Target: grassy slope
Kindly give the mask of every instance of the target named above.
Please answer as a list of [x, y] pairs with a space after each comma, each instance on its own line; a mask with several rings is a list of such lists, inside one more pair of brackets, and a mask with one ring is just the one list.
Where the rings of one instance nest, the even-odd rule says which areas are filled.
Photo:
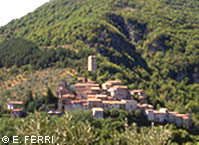
[[35, 97], [35, 95], [41, 96], [42, 95], [46, 95], [47, 89], [48, 87], [52, 89], [52, 90], [55, 95], [58, 88], [58, 84], [63, 80], [67, 80], [65, 81], [70, 82], [76, 73], [71, 69], [65, 69], [47, 68], [49, 69], [34, 71], [29, 71], [31, 70], [24, 71], [17, 69], [16, 68], [16, 72], [13, 72], [12, 69], [1, 69], [0, 73], [2, 77], [4, 78], [0, 80], [0, 98], [5, 101], [8, 99], [12, 99], [23, 100], [27, 94], [29, 90], [33, 90], [32, 91]]

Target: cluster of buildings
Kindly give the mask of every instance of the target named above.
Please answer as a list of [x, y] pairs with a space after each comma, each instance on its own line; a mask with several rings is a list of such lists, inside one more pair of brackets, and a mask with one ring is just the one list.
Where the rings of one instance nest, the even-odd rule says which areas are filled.
[[[64, 91], [62, 86], [60, 87], [58, 107], [59, 111], [65, 111], [81, 109], [87, 110], [88, 109], [95, 110], [94, 112], [101, 112], [98, 110], [110, 109], [114, 108], [127, 110], [128, 111], [133, 111], [138, 108], [137, 107], [137, 101], [133, 100], [131, 96], [127, 86], [123, 86], [121, 82], [122, 81], [109, 81], [105, 83], [101, 86], [91, 81], [85, 82], [85, 80], [80, 78], [79, 78], [77, 82], [74, 86], [75, 94], [73, 92], [64, 90]], [[102, 115], [99, 117], [99, 115], [96, 115], [98, 116], [97, 118], [101, 118], [104, 116]], [[65, 92], [64, 95], [62, 92]], [[94, 113], [94, 117], [96, 113]], [[97, 108], [98, 111], [96, 111]]]
[[[162, 123], [170, 123], [175, 124], [179, 127], [184, 127], [189, 129], [192, 124], [192, 120], [190, 114], [180, 114], [176, 112], [171, 112], [166, 108], [161, 108], [155, 111], [153, 106], [147, 103], [145, 96], [144, 90], [129, 90], [127, 86], [122, 85], [121, 81], [117, 80], [110, 80], [101, 85], [95, 83], [91, 81], [87, 81], [83, 78], [79, 78], [74, 86], [74, 90], [75, 94], [70, 91], [64, 90], [62, 85], [60, 89], [65, 91], [60, 91], [59, 96], [59, 101], [58, 105], [59, 111], [65, 111], [81, 109], [88, 110], [92, 110], [93, 116], [96, 118], [103, 118], [103, 114], [104, 110], [116, 108], [117, 109], [122, 109], [130, 112], [134, 111], [138, 109], [147, 117], [148, 121]], [[137, 95], [140, 101], [138, 103], [134, 98], [135, 95]]]
[[[166, 122], [170, 123], [175, 124], [179, 127], [184, 127], [189, 129], [192, 123], [191, 115], [187, 114], [180, 114], [176, 112], [171, 112], [166, 108], [162, 108], [158, 110], [154, 110], [152, 105], [148, 104], [147, 100], [145, 98], [145, 92], [142, 90], [129, 90], [127, 86], [122, 85], [122, 82], [118, 80], [110, 80], [101, 85], [98, 84], [90, 80], [83, 78], [78, 78], [77, 82], [73, 85], [72, 89], [68, 86], [66, 82], [63, 81], [59, 86], [57, 93], [59, 97], [58, 105], [58, 109], [53, 111], [47, 112], [51, 115], [59, 114], [64, 111], [68, 111], [80, 109], [87, 110], [92, 110], [93, 116], [96, 118], [104, 118], [104, 110], [113, 109], [113, 108], [126, 110], [126, 111], [130, 112], [134, 111], [138, 109], [147, 117], [148, 121], [162, 123], [166, 123]], [[22, 109], [18, 109], [24, 102], [18, 102], [9, 102], [8, 107], [11, 111], [11, 117], [21, 117], [22, 113]], [[96, 66], [96, 56], [88, 56], [88, 71], [96, 72], [97, 67]], [[139, 99], [138, 103], [134, 98], [136, 95]]]

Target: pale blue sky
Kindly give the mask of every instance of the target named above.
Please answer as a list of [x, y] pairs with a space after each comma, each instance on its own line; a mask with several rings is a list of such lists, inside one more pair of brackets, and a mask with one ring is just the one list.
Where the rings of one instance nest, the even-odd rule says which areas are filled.
[[27, 14], [28, 13], [33, 11], [40, 6], [45, 3], [51, 1], [49, 0], [0, 0], [0, 26], [6, 25], [9, 22], [13, 19], [19, 18]]

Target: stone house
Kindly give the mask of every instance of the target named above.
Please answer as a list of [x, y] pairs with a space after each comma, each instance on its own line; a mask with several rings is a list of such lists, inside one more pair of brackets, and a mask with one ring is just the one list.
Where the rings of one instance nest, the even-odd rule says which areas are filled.
[[175, 124], [176, 120], [176, 116], [177, 112], [168, 112], [168, 122], [174, 124]]
[[154, 112], [153, 111], [155, 110], [151, 109], [145, 109], [144, 111], [144, 115], [146, 115], [149, 122], [150, 121], [154, 121]]
[[159, 111], [153, 111], [154, 115], [154, 121], [157, 122], [163, 123], [165, 120], [166, 113]]
[[97, 99], [106, 100], [108, 99], [108, 96], [104, 94], [98, 94], [95, 96]]
[[92, 108], [92, 112], [94, 117], [98, 119], [101, 118], [103, 118], [103, 112], [104, 112], [103, 108]]
[[[89, 83], [76, 83], [74, 87], [75, 87], [75, 89], [77, 96], [84, 97], [82, 98], [87, 98], [87, 95], [92, 95], [93, 93], [91, 88], [99, 88], [99, 84]], [[94, 91], [96, 91], [95, 89]]]
[[125, 109], [125, 104], [127, 103], [124, 102], [112, 100], [113, 101], [104, 101], [102, 102], [104, 110], [105, 109], [114, 109], [112, 108], [119, 109]]
[[176, 114], [176, 123], [177, 127], [181, 127], [182, 125], [182, 114]]
[[189, 129], [192, 124], [191, 116], [187, 114], [176, 114], [176, 124], [178, 127], [182, 127], [182, 126], [186, 128], [187, 129]]
[[88, 100], [88, 108], [90, 108], [90, 109], [94, 107], [101, 107], [102, 106], [102, 102], [101, 99], [92, 98], [88, 98], [87, 102]]
[[8, 103], [8, 107], [7, 105], [8, 110], [16, 109], [17, 108], [22, 106], [23, 104], [23, 102], [21, 101], [11, 101], [9, 102]]
[[125, 103], [125, 110], [129, 112], [131, 112], [137, 109], [137, 101], [133, 100], [122, 100], [120, 101]]
[[128, 98], [129, 94], [129, 91], [127, 86], [114, 86], [112, 87], [107, 91], [111, 93], [109, 94], [114, 97], [114, 98], [119, 100]]
[[81, 109], [83, 108], [82, 103], [80, 100], [74, 100], [72, 101], [71, 102], [72, 106], [72, 110], [76, 110]]
[[138, 90], [131, 90], [130, 93], [132, 96], [138, 95], [139, 96], [145, 96], [144, 90], [140, 89]]
[[90, 109], [88, 107], [88, 103], [82, 103], [83, 108], [81, 109], [86, 110]]
[[137, 108], [141, 110], [142, 111], [144, 111], [146, 109], [153, 109], [153, 106], [149, 104], [142, 104], [138, 103], [137, 106]]
[[23, 113], [22, 109], [12, 109], [11, 112], [11, 117], [14, 118], [21, 118], [23, 114]]
[[122, 83], [122, 82], [118, 80], [110, 80], [108, 81], [103, 84], [102, 85], [102, 89], [107, 90], [116, 85], [118, 86], [123, 84]]

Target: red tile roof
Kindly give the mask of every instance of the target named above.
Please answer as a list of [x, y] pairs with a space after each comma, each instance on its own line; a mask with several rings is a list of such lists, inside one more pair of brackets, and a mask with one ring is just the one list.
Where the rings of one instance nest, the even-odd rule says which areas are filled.
[[101, 102], [101, 99], [92, 98], [88, 98], [88, 102]]
[[112, 87], [113, 88], [124, 89], [128, 89], [128, 87], [126, 86], [121, 86], [117, 85]]
[[21, 101], [12, 101], [8, 102], [8, 104], [9, 104], [22, 105], [24, 103]]
[[13, 109], [10, 111], [15, 112], [19, 112], [23, 110], [21, 109]]
[[76, 82], [75, 87], [99, 87], [99, 84], [87, 83], [77, 83]]
[[134, 93], [140, 93], [145, 91], [141, 89], [137, 89], [139, 90], [132, 90], [129, 92]]
[[92, 108], [92, 111], [98, 111], [103, 112], [105, 110], [103, 108], [99, 108], [95, 107], [97, 108]]

